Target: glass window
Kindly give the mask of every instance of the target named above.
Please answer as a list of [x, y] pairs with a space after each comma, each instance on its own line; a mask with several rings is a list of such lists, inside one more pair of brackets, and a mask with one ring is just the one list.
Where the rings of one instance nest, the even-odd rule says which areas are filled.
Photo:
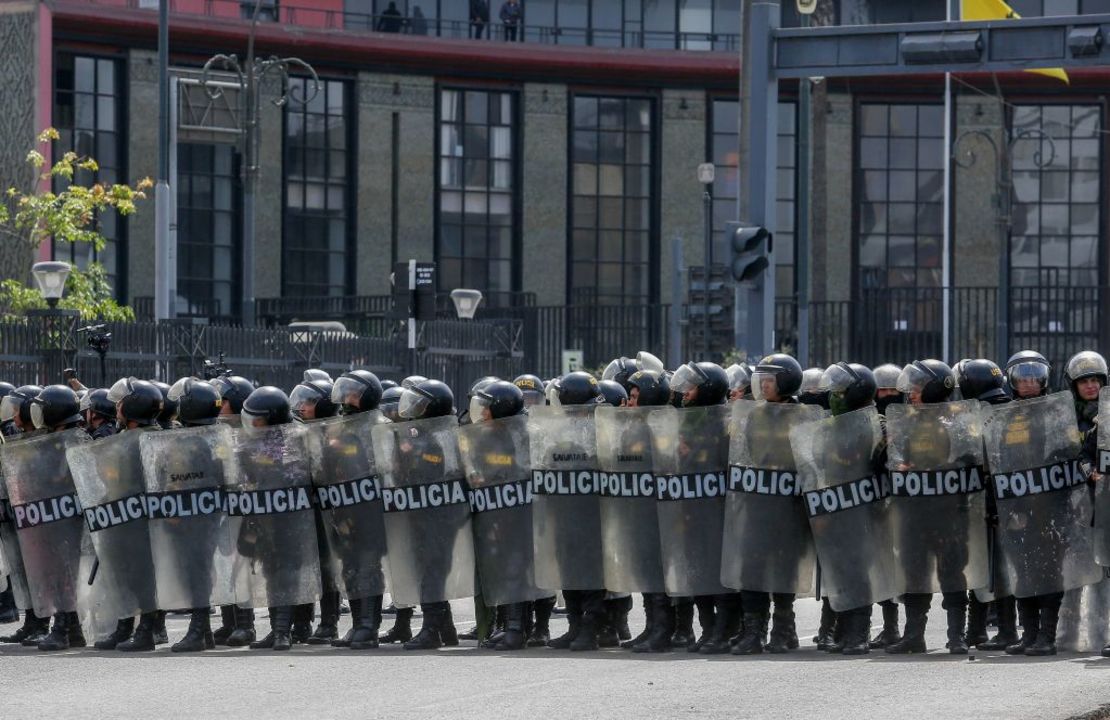
[[710, 35], [713, 26], [712, 0], [679, 0], [679, 48], [687, 50], [709, 50], [712, 46]]
[[677, 28], [677, 13], [676, 0], [643, 0], [643, 46], [649, 48], [668, 48], [672, 49], [676, 47], [675, 32]]
[[856, 172], [858, 231], [857, 243], [861, 290], [901, 287], [935, 287], [940, 285], [940, 260], [943, 229], [943, 106], [932, 104], [865, 103], [859, 107], [858, 136], [858, 166]]
[[654, 225], [651, 210], [655, 205], [653, 154], [650, 150], [654, 131], [652, 101], [641, 98], [583, 96], [574, 97], [572, 160], [570, 259], [572, 303], [628, 304], [648, 302], [652, 291], [651, 262]]
[[183, 143], [178, 146], [178, 228], [177, 313], [182, 316], [226, 317], [239, 315], [239, 263], [241, 243], [241, 226], [239, 176], [240, 155], [236, 147], [229, 145]]
[[443, 293], [461, 287], [480, 289], [485, 295], [487, 304], [494, 305], [507, 301], [514, 288], [513, 270], [519, 234], [519, 222], [516, 210], [516, 93], [465, 89], [443, 89], [440, 93], [440, 170], [438, 177], [437, 259], [439, 288]]
[[[68, 54], [58, 55], [55, 71], [54, 125], [60, 136], [53, 149], [56, 156], [72, 151], [95, 159], [100, 167], [96, 174], [79, 171], [73, 181], [82, 184], [126, 182], [123, 147], [121, 136], [123, 117], [122, 81], [119, 60]], [[113, 215], [106, 214], [98, 219], [99, 230], [107, 241], [103, 249], [98, 251], [86, 243], [68, 243], [60, 241], [53, 244], [53, 256], [84, 268], [91, 262], [98, 262], [103, 266], [118, 298], [126, 298], [125, 279], [121, 260], [126, 242], [126, 222]], [[64, 188], [64, 181], [56, 180], [54, 184], [56, 192]]]
[[340, 81], [321, 80], [317, 94], [312, 95], [312, 82], [304, 78], [290, 78], [290, 93], [293, 98], [309, 97], [307, 105], [292, 101], [286, 104], [284, 148], [285, 203], [283, 233], [283, 294], [297, 296], [341, 296], [349, 292], [349, 269], [354, 263], [350, 229], [351, 163], [353, 155], [345, 151], [349, 129], [349, 105], [347, 85]]

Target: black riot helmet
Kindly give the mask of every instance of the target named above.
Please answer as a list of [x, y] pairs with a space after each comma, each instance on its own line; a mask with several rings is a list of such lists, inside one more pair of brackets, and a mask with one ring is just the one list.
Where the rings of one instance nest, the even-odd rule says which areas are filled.
[[30, 431], [33, 427], [30, 403], [44, 388], [36, 385], [24, 385], [15, 389], [0, 399], [0, 422], [7, 423], [18, 419], [24, 429]]
[[35, 398], [30, 401], [30, 412], [35, 429], [54, 429], [70, 425], [75, 425], [81, 421], [80, 408], [80, 401], [74, 391], [66, 385], [51, 385], [44, 388]]
[[623, 357], [613, 359], [604, 369], [602, 375], [602, 381], [614, 381], [627, 389], [628, 378], [640, 369], [638, 365], [634, 359], [621, 356]]
[[631, 389], [629, 393], [629, 405], [637, 407], [662, 406], [668, 404], [672, 392], [668, 380], [662, 373], [651, 370], [642, 370], [635, 373], [629, 378], [628, 382]]
[[[379, 382], [383, 392], [391, 388], [399, 387], [398, 383], [392, 380], [385, 379], [381, 379]], [[356, 372], [368, 372], [366, 371], [353, 371]]]
[[548, 386], [546, 392], [549, 403], [554, 406], [586, 405], [603, 402], [598, 382], [591, 374], [583, 371], [574, 371], [552, 381]]
[[403, 379], [400, 386], [404, 389], [411, 388], [429, 379], [424, 376], [419, 375], [412, 375]]
[[401, 419], [398, 413], [399, 401], [404, 389], [399, 386], [395, 386], [384, 391], [381, 397], [379, 408], [385, 417], [394, 422], [399, 422]]
[[0, 399], [5, 397], [16, 389], [15, 386], [10, 383], [0, 381]]
[[621, 407], [627, 405], [628, 399], [628, 394], [623, 386], [615, 380], [603, 380], [599, 382], [599, 389], [606, 405], [607, 404], [616, 407]]
[[230, 414], [240, 414], [244, 402], [255, 389], [253, 384], [245, 378], [233, 375], [215, 378], [212, 382], [219, 392], [223, 401], [223, 406], [230, 410]]
[[241, 413], [243, 426], [248, 428], [274, 426], [291, 422], [290, 402], [288, 396], [279, 388], [272, 386], [263, 386], [253, 391], [243, 403]]
[[834, 416], [866, 407], [873, 404], [877, 389], [876, 377], [866, 366], [856, 363], [840, 362], [826, 369], [823, 373], [820, 388], [828, 394], [829, 408]]
[[419, 420], [437, 418], [454, 414], [454, 397], [450, 388], [442, 381], [426, 379], [412, 387], [404, 388], [398, 403], [398, 416], [405, 420]]
[[681, 398], [681, 407], [701, 407], [721, 404], [726, 400], [728, 393], [728, 379], [725, 370], [715, 363], [703, 361], [686, 363], [677, 369], [669, 381], [672, 393]]
[[472, 398], [480, 391], [492, 383], [500, 380], [500, 378], [490, 375], [492, 376], [485, 376], [473, 382], [468, 393], [468, 398]]
[[190, 377], [185, 377], [178, 380], [169, 390], [168, 397], [177, 404], [177, 413], [178, 419], [184, 426], [202, 426], [216, 424], [223, 401], [217, 388], [210, 382]]
[[726, 370], [726, 374], [728, 378], [729, 394], [729, 400], [733, 401], [745, 398], [746, 396], [750, 395], [751, 377], [751, 373], [750, 369], [746, 363], [730, 365]]
[[[98, 388], [87, 391], [81, 399], [80, 410], [82, 414], [88, 413], [91, 415], [97, 415], [108, 420], [116, 420], [116, 412], [115, 405], [108, 400], [108, 389]], [[86, 421], [91, 422], [90, 417], [86, 416]]]
[[[383, 402], [384, 384], [391, 381], [380, 381], [374, 373], [366, 370], [354, 370], [345, 373], [332, 384], [331, 395], [331, 402], [338, 407], [341, 414], [351, 414], [375, 410]], [[395, 382], [390, 389], [399, 389]]]
[[523, 374], [514, 379], [513, 383], [522, 391], [525, 405], [527, 407], [544, 404], [546, 400], [544, 393], [544, 385], [542, 380], [538, 376], [530, 374]]
[[752, 374], [751, 387], [753, 397], [757, 400], [770, 400], [769, 391], [773, 390], [779, 402], [784, 401], [797, 393], [801, 386], [803, 378], [803, 371], [797, 360], [789, 355], [782, 353], [777, 353], [764, 357], [756, 366]]
[[304, 371], [302, 382], [310, 382], [316, 380], [322, 380], [331, 383], [333, 380], [329, 373], [321, 369], [312, 368]]
[[1014, 398], [1027, 398], [1032, 396], [1028, 394], [1024, 394], [1019, 391], [1019, 384], [1025, 384], [1032, 379], [1039, 387], [1039, 391], [1036, 396], [1042, 396], [1047, 394], [1048, 385], [1051, 368], [1046, 358], [1038, 352], [1026, 350], [1014, 354], [1007, 362], [1005, 372]]
[[829, 409], [829, 392], [821, 388], [825, 371], [815, 367], [804, 369], [803, 374], [803, 381], [799, 390], [798, 399], [800, 403], [819, 406], [825, 409]]
[[955, 376], [951, 368], [942, 361], [934, 359], [916, 360], [905, 366], [899, 378], [897, 389], [913, 401], [916, 396], [919, 403], [937, 403], [949, 401], [956, 384]]
[[967, 400], [977, 400], [990, 403], [1007, 396], [1004, 377], [1002, 372], [998, 365], [989, 359], [980, 358], [961, 361], [960, 376], [958, 381], [962, 397]]
[[163, 408], [157, 419], [159, 425], [165, 429], [169, 428], [178, 411], [178, 407], [177, 402], [169, 398], [169, 392], [171, 388], [168, 384], [154, 380], [148, 381], [157, 388], [161, 392], [163, 399]]
[[523, 412], [525, 406], [524, 395], [520, 388], [516, 385], [506, 381], [498, 380], [487, 384], [475, 393], [470, 402], [469, 409], [470, 422], [479, 422], [489, 419], [497, 419], [515, 416]]
[[299, 420], [304, 421], [327, 418], [335, 416], [338, 410], [332, 400], [333, 382], [329, 379], [314, 379], [304, 381], [296, 386], [290, 394], [289, 399], [292, 415]]
[[1093, 377], [1099, 379], [1101, 387], [1105, 387], [1107, 383], [1108, 373], [1107, 361], [1101, 354], [1088, 350], [1076, 354], [1068, 362], [1065, 368], [1064, 377], [1074, 395], [1079, 395], [1075, 384], [1081, 380]]
[[108, 400], [116, 404], [117, 417], [125, 423], [133, 422], [140, 426], [156, 425], [164, 405], [161, 391], [150, 382], [131, 377], [118, 380], [109, 391]]

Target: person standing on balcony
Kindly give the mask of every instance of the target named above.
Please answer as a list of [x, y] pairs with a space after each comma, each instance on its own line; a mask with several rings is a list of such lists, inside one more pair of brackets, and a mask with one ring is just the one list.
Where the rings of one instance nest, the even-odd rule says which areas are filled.
[[398, 9], [395, 2], [391, 1], [378, 20], [377, 31], [387, 33], [400, 33], [404, 24], [404, 17]]
[[489, 8], [486, 0], [470, 0], [470, 9], [469, 16], [471, 28], [471, 37], [475, 39], [482, 39], [486, 26], [489, 22]]
[[410, 20], [410, 33], [414, 35], [428, 35], [428, 22], [423, 12], [419, 6], [414, 6], [412, 12], [412, 16]]
[[519, 0], [506, 0], [502, 5], [500, 10], [499, 17], [503, 27], [503, 36], [505, 41], [516, 41], [518, 28], [522, 21], [522, 8]]

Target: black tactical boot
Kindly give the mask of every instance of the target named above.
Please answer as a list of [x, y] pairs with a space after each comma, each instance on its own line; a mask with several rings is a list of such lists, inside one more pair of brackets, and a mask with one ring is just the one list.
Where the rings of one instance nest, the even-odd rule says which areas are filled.
[[987, 642], [989, 638], [987, 631], [986, 604], [980, 602], [974, 597], [973, 593], [969, 593], [969, 597], [967, 630], [965, 636], [965, 643], [970, 647], [975, 647]]
[[171, 651], [176, 653], [193, 652], [199, 652], [216, 648], [211, 627], [209, 608], [205, 608], [195, 609], [191, 612], [190, 622], [186, 634], [180, 641], [171, 646]]
[[886, 652], [892, 654], [902, 654], [923, 653], [927, 652], [924, 635], [927, 623], [928, 607], [916, 605], [906, 605], [906, 615], [905, 630], [901, 640], [886, 647]]
[[554, 604], [554, 598], [546, 599], [537, 600], [532, 604], [535, 620], [527, 641], [527, 647], [542, 647], [547, 645], [550, 640], [550, 630], [549, 625], [551, 610]]
[[839, 652], [845, 655], [860, 655], [869, 654], [871, 647], [867, 637], [870, 629], [871, 608], [869, 606], [864, 609], [854, 610], [841, 616], [847, 626], [842, 635], [841, 641], [838, 645]]
[[15, 605], [14, 594], [9, 580], [7, 588], [2, 592], [0, 592], [0, 624], [6, 624], [18, 622], [19, 618], [19, 612]]
[[[320, 598], [320, 625], [316, 625], [316, 631], [305, 641], [311, 645], [330, 645], [331, 641], [339, 637], [340, 613], [340, 596], [339, 591], [328, 590]], [[377, 634], [375, 630], [373, 639], [377, 640]]]
[[764, 649], [764, 642], [767, 632], [769, 617], [767, 613], [749, 613], [745, 612], [743, 618], [744, 631], [740, 639], [731, 650], [732, 655], [742, 655], [761, 654]]
[[691, 645], [687, 647], [688, 652], [698, 652], [703, 644], [712, 638], [713, 630], [716, 623], [716, 607], [714, 598], [710, 597], [695, 597], [694, 602], [698, 616], [698, 621], [701, 632], [696, 641]]
[[405, 650], [432, 650], [440, 648], [443, 644], [440, 633], [443, 611], [439, 603], [422, 604], [422, 626], [420, 631], [410, 640], [403, 645]]
[[598, 617], [597, 642], [599, 648], [610, 648], [619, 647], [620, 643], [620, 639], [616, 628], [613, 622], [613, 616], [608, 607], [608, 603], [606, 603], [605, 612]]
[[228, 639], [236, 628], [236, 609], [234, 605], [225, 605], [220, 607], [221, 617], [221, 626], [213, 632], [213, 637], [216, 644], [223, 646], [228, 644]]
[[254, 623], [254, 610], [250, 608], [241, 608], [235, 605], [235, 629], [228, 638], [226, 644], [230, 647], [239, 647], [250, 646], [255, 642], [256, 634]]
[[[361, 600], [357, 604], [352, 600], [352, 632], [349, 647], [353, 650], [375, 649], [379, 647], [379, 631], [381, 619], [381, 610], [382, 596], [375, 596]], [[358, 612], [354, 611], [357, 606]]]
[[1041, 608], [1039, 614], [1039, 625], [1036, 640], [1033, 644], [1025, 649], [1025, 656], [1045, 656], [1057, 654], [1056, 639], [1060, 608], [1057, 604], [1052, 606]]
[[291, 632], [291, 639], [294, 644], [305, 644], [312, 635], [312, 624], [315, 614], [315, 603], [310, 603], [293, 606], [293, 618]]
[[293, 615], [295, 611], [294, 606], [279, 606], [271, 616], [272, 651], [287, 651], [291, 649], [293, 643], [292, 632]]
[[154, 635], [155, 631], [156, 613], [143, 613], [135, 630], [130, 639], [120, 643], [116, 646], [117, 650], [125, 652], [152, 651], [156, 648]]
[[632, 650], [636, 653], [649, 653], [670, 652], [672, 648], [672, 638], [674, 634], [675, 614], [670, 597], [663, 593], [651, 594], [651, 606], [650, 610], [652, 617], [652, 633], [643, 641], [633, 646]]
[[898, 626], [899, 620], [899, 614], [898, 605], [892, 601], [886, 601], [880, 604], [883, 620], [882, 630], [870, 641], [870, 649], [883, 649], [900, 641], [901, 637]]
[[947, 608], [947, 647], [950, 654], [965, 655], [970, 651], [965, 638], [965, 632], [967, 616], [967, 608], [963, 605]]
[[698, 653], [703, 654], [728, 654], [732, 648], [730, 640], [735, 633], [735, 629], [739, 622], [735, 602], [729, 601], [723, 601], [718, 603], [715, 609], [715, 618], [714, 627], [709, 638], [699, 642]]
[[684, 599], [679, 601], [674, 610], [675, 614], [675, 629], [672, 638], [672, 647], [687, 648], [694, 644], [696, 640], [692, 629], [694, 610], [694, 603], [690, 600]]
[[[396, 643], [405, 643], [413, 638], [411, 627], [411, 620], [414, 612], [413, 608], [395, 608], [396, 615], [394, 625], [389, 631], [379, 637], [379, 642], [387, 644]], [[352, 614], [354, 613], [354, 609], [352, 605]]]
[[603, 617], [591, 612], [583, 613], [578, 630], [573, 640], [569, 645], [570, 651], [587, 651], [599, 649], [598, 630], [604, 621]]
[[[338, 637], [338, 633], [329, 643], [334, 647], [349, 647], [352, 638], [357, 624], [357, 619], [361, 611], [362, 599], [349, 599], [350, 612], [352, 619], [352, 626], [342, 637]], [[318, 644], [312, 637], [308, 640], [310, 644]], [[323, 627], [323, 619], [320, 626]]]
[[631, 640], [631, 633], [628, 624], [628, 618], [633, 606], [633, 600], [631, 596], [606, 601], [606, 606], [608, 613], [608, 621], [610, 625], [615, 632], [619, 641], [627, 641]]
[[270, 607], [268, 610], [270, 630], [266, 635], [261, 638], [249, 643], [249, 648], [253, 650], [262, 649], [272, 649], [274, 642], [274, 635], [273, 628], [275, 615], [277, 611], [277, 607]]
[[769, 653], [780, 654], [785, 653], [798, 647], [798, 641], [795, 624], [795, 616], [792, 604], [780, 603], [775, 602], [772, 617], [772, 627], [770, 633], [770, 638], [765, 648]]
[[135, 623], [134, 616], [117, 621], [117, 627], [112, 633], [105, 637], [94, 642], [95, 649], [102, 650], [115, 650], [119, 644], [125, 642], [130, 639], [134, 631]]
[[650, 636], [653, 623], [653, 606], [650, 598], [650, 594], [641, 594], [645, 618], [645, 625], [643, 630], [640, 634], [629, 640], [621, 642], [621, 647], [627, 649], [632, 649], [638, 644], [645, 641]]
[[1036, 599], [1029, 599], [1017, 600], [1017, 610], [1022, 629], [1022, 634], [1020, 640], [1006, 647], [1005, 652], [1011, 655], [1022, 655], [1036, 643], [1039, 630], [1039, 610], [1036, 604]]
[[459, 639], [453, 619], [452, 611], [449, 603], [444, 601], [439, 630], [441, 640], [444, 646], [452, 647], [459, 645]]
[[157, 611], [153, 613], [153, 638], [156, 645], [168, 644], [169, 641], [166, 626], [166, 617], [167, 613], [163, 611]]
[[[66, 650], [72, 647], [83, 647], [85, 644], [75, 612], [55, 614], [53, 626], [48, 634], [37, 646], [39, 650], [48, 652]], [[76, 628], [76, 633], [80, 640], [77, 646], [71, 642], [74, 638], [74, 624]]]
[[568, 649], [580, 630], [582, 622], [582, 614], [579, 608], [579, 604], [575, 601], [567, 600], [567, 613], [568, 631], [561, 636], [552, 639], [548, 642], [548, 646], [555, 649]]
[[819, 629], [817, 635], [812, 639], [816, 644], [819, 651], [827, 652], [835, 643], [835, 631], [837, 623], [837, 614], [832, 609], [827, 598], [822, 598], [822, 605]]
[[521, 650], [526, 647], [526, 638], [524, 630], [525, 618], [528, 603], [515, 603], [505, 607], [504, 632], [497, 643], [492, 649], [499, 651], [512, 651]]
[[0, 637], [0, 643], [27, 644], [35, 646], [45, 638], [49, 631], [49, 618], [40, 618], [34, 614], [33, 610], [28, 609], [25, 613], [24, 624], [10, 635]]
[[998, 600], [993, 604], [997, 607], [998, 633], [988, 641], [978, 645], [978, 650], [990, 651], [1005, 650], [1010, 646], [1018, 643], [1020, 639], [1017, 633], [1017, 614], [1015, 597], [1006, 597]]

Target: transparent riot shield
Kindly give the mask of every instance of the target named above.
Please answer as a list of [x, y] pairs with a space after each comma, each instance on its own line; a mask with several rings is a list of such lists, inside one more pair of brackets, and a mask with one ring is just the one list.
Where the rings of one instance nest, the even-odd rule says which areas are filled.
[[228, 485], [227, 502], [228, 515], [237, 519], [235, 582], [239, 603], [251, 607], [270, 607], [312, 603], [319, 598], [321, 591], [321, 575], [308, 460], [303, 428], [299, 425], [288, 424], [263, 428], [244, 427], [234, 431], [234, 451], [239, 473]]
[[654, 471], [652, 436], [648, 421], [649, 416], [669, 410], [661, 407], [626, 408], [602, 406], [596, 410], [596, 436], [599, 472], [600, 511], [605, 588], [618, 592], [665, 593]]
[[235, 534], [225, 504], [228, 486], [237, 484], [238, 472], [232, 430], [228, 425], [216, 424], [209, 426], [143, 434], [139, 442], [147, 498], [150, 532], [151, 553], [154, 560], [159, 608], [185, 608], [232, 604], [237, 600], [234, 585]]
[[796, 426], [790, 433], [791, 446], [803, 488], [803, 497], [813, 536], [819, 564], [820, 594], [829, 598], [833, 610], [846, 611], [891, 598], [896, 592], [892, 533], [888, 510], [889, 478], [876, 472], [874, 455], [882, 440], [882, 432], [877, 411], [870, 407], [838, 416]]
[[1110, 566], [1110, 483], [1108, 479], [1110, 475], [1110, 387], [1105, 387], [1100, 391], [1097, 436], [1097, 472], [1102, 475], [1102, 481], [1095, 483], [1094, 506], [1093, 550], [1098, 564], [1105, 567]]
[[78, 585], [87, 581], [80, 576], [82, 546], [87, 533], [66, 455], [67, 449], [91, 442], [84, 430], [73, 429], [10, 442], [3, 445], [0, 454], [19, 547], [27, 580], [32, 610], [40, 617], [77, 610]]
[[917, 406], [896, 404], [887, 409], [888, 466], [891, 483], [890, 509], [896, 564], [896, 583], [899, 593], [928, 593], [964, 591], [985, 588], [990, 584], [990, 557], [986, 519], [987, 478], [984, 463], [982, 423], [978, 401], [971, 400]]
[[1019, 598], [1065, 591], [1100, 581], [1104, 574], [1095, 562], [1091, 523], [1093, 505], [1086, 482], [1087, 476], [1079, 460], [1080, 447], [1073, 399], [1069, 392], [1061, 392], [1045, 397], [1019, 401], [995, 407], [984, 422], [985, 447], [998, 514], [996, 537], [998, 572], [1003, 586]]
[[815, 565], [815, 550], [790, 441], [790, 431], [799, 424], [816, 421], [828, 414], [819, 407], [811, 405], [741, 401], [733, 402], [730, 432], [729, 471], [723, 535], [721, 581], [728, 588], [777, 593], [806, 593], [811, 591]]
[[3, 558], [4, 573], [7, 577], [17, 609], [22, 610], [32, 609], [31, 599], [21, 553], [11, 505], [6, 484], [3, 478], [3, 453], [0, 451], [0, 554]]
[[597, 478], [597, 453], [594, 416], [595, 406], [534, 407], [530, 410], [527, 426], [529, 436], [534, 504], [534, 546], [536, 581], [541, 587], [568, 590], [603, 589], [605, 581], [602, 557], [602, 536]]
[[372, 428], [386, 421], [380, 412], [374, 411], [333, 418], [306, 425], [317, 503], [327, 542], [328, 571], [332, 573], [335, 585], [349, 598], [357, 599], [380, 595], [385, 591], [387, 545], [381, 494], [381, 482], [375, 460], [371, 436]]
[[390, 550], [390, 592], [395, 602], [401, 604], [429, 603], [474, 596], [475, 592], [474, 546], [467, 489], [458, 449], [458, 423], [453, 416], [378, 425], [372, 430], [375, 457], [381, 474], [385, 532]]
[[526, 415], [473, 423], [459, 428], [460, 453], [468, 485], [481, 594], [486, 605], [493, 606], [534, 600], [552, 595], [554, 591], [538, 589], [535, 582], [533, 543], [533, 506], [529, 464], [530, 460]]
[[657, 513], [666, 593], [674, 596], [694, 596], [719, 594], [729, 592], [721, 583], [721, 559], [729, 444], [728, 425], [730, 409], [726, 404], [708, 407], [663, 408], [648, 419], [653, 442], [653, 461], [657, 485]]

